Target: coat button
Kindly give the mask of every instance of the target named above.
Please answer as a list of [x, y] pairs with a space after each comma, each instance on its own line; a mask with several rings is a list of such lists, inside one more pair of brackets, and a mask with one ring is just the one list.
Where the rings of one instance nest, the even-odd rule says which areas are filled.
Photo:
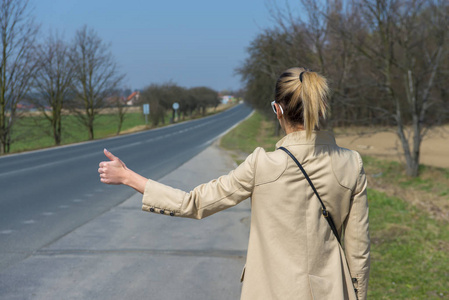
[[175, 215], [174, 212], [170, 212], [170, 216], [174, 216]]
[[150, 212], [154, 212], [154, 208], [152, 206], [150, 209]]
[[160, 210], [160, 214], [164, 214], [165, 211], [162, 209]]
[[359, 282], [358, 281], [357, 278], [352, 278], [352, 282], [355, 283]]

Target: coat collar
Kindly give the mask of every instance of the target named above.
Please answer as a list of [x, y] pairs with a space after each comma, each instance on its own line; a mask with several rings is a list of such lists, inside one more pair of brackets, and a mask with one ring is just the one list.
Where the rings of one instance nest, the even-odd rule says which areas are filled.
[[276, 149], [282, 146], [286, 147], [292, 145], [336, 145], [335, 139], [332, 133], [328, 131], [313, 131], [310, 139], [306, 140], [306, 131], [296, 131], [289, 134], [284, 137], [276, 143]]

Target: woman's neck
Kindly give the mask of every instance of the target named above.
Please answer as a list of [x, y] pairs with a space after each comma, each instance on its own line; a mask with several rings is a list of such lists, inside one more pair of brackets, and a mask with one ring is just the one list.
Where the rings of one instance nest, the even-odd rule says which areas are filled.
[[285, 121], [285, 119], [281, 119], [284, 121], [282, 123], [281, 121], [281, 126], [282, 126], [286, 134], [289, 134], [293, 132], [306, 130], [305, 129], [304, 126], [300, 124], [291, 125], [291, 124]]

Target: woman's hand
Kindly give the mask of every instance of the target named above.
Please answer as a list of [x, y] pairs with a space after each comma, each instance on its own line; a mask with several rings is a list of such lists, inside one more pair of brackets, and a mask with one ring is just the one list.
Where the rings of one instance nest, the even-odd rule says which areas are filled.
[[104, 153], [110, 161], [106, 161], [100, 162], [98, 171], [100, 174], [101, 182], [108, 184], [115, 184], [113, 185], [123, 184], [126, 182], [127, 174], [129, 170], [126, 166], [121, 160], [106, 149], [104, 149]]
[[104, 161], [100, 163], [98, 171], [100, 174], [101, 182], [108, 184], [118, 185], [123, 184], [127, 185], [133, 188], [137, 191], [143, 194], [145, 190], [145, 186], [148, 180], [148, 179], [138, 174], [127, 168], [125, 164], [117, 157], [110, 152], [104, 148], [104, 154], [108, 157], [110, 161]]

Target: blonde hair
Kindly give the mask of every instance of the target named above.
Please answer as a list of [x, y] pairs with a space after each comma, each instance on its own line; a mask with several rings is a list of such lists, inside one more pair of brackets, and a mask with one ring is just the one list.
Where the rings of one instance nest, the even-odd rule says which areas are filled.
[[280, 75], [276, 83], [275, 92], [275, 101], [283, 106], [284, 110], [284, 114], [289, 122], [293, 124], [299, 124], [303, 125], [306, 131], [306, 136], [308, 140], [311, 136], [312, 132], [315, 128], [319, 128], [320, 118], [325, 119], [328, 105], [327, 100], [329, 92], [327, 81], [324, 77], [313, 71], [303, 68], [295, 67], [287, 70]]

